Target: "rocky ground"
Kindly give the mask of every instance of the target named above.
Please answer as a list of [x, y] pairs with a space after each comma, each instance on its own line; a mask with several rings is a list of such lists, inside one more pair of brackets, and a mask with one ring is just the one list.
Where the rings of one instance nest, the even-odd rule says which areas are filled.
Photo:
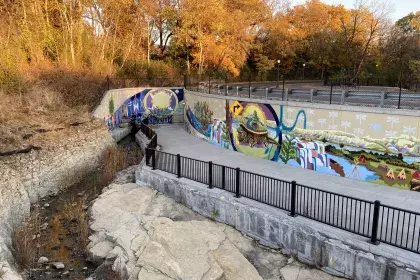
[[[49, 196], [56, 196], [62, 191], [76, 184], [89, 174], [95, 171], [102, 165], [104, 153], [115, 145], [103, 122], [99, 120], [93, 120], [80, 124], [68, 125], [59, 130], [39, 129], [28, 134], [23, 140], [25, 146], [31, 145], [36, 148], [27, 153], [9, 154], [1, 153], [5, 150], [0, 149], [0, 274], [3, 279], [21, 279], [13, 270], [22, 269], [21, 263], [15, 266], [14, 262], [21, 258], [16, 255], [26, 256], [29, 264], [23, 267], [32, 266], [32, 254], [19, 253], [16, 246], [12, 246], [13, 240], [12, 236], [17, 229], [24, 226], [25, 219], [29, 217], [31, 208], [35, 204], [40, 202], [40, 208], [48, 203], [52, 206], [48, 209], [55, 208], [49, 201]], [[18, 242], [22, 247], [29, 248], [26, 242], [37, 245], [31, 234], [29, 240], [23, 235], [25, 242]], [[47, 201], [41, 201], [43, 197]], [[38, 236], [39, 232], [33, 235]]]
[[[120, 174], [120, 176], [114, 183], [108, 186], [92, 205], [90, 226], [94, 233], [90, 236], [89, 253], [93, 261], [99, 265], [96, 275], [97, 279], [112, 279], [97, 272], [111, 267], [120, 274], [117, 279], [145, 280], [196, 279], [206, 280], [215, 279], [263, 279], [308, 280], [339, 279], [317, 269], [306, 266], [298, 262], [292, 257], [283, 255], [278, 251], [262, 246], [254, 240], [243, 235], [232, 227], [204, 218], [186, 207], [146, 186], [139, 186], [132, 183], [131, 171]], [[219, 214], [214, 212], [215, 217]]]
[[[36, 265], [31, 270], [26, 270], [25, 274], [26, 278], [35, 280], [40, 279], [44, 280], [65, 278], [70, 279], [78, 279], [82, 280], [94, 274], [96, 267], [86, 255], [87, 237], [88, 232], [87, 221], [87, 213], [90, 202], [98, 196], [104, 186], [103, 170], [99, 169], [87, 176], [77, 184], [61, 192], [57, 195], [51, 195], [44, 198], [37, 204], [41, 223], [40, 234], [34, 238], [34, 245], [39, 244], [37, 254], [39, 258]], [[118, 144], [120, 151], [124, 153], [125, 165], [126, 167], [137, 163], [141, 160], [142, 154], [132, 137], [128, 137]], [[117, 177], [132, 181], [134, 177], [123, 177], [129, 172], [134, 173], [133, 168], [125, 170]], [[86, 222], [86, 231], [84, 228], [85, 224]], [[84, 232], [87, 234], [83, 237]]]

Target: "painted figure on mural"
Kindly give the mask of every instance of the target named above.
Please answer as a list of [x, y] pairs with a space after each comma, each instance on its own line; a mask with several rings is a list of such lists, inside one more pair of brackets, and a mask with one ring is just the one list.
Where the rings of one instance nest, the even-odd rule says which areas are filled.
[[270, 105], [243, 102], [239, 102], [243, 109], [240, 113], [232, 117], [230, 131], [233, 138], [232, 143], [234, 149], [243, 153], [254, 156], [277, 161], [280, 153], [282, 140], [281, 133], [278, 129], [278, 120], [273, 109]]
[[168, 89], [155, 89], [151, 90], [144, 90], [130, 97], [118, 108], [114, 112], [106, 121], [109, 127], [114, 128], [125, 122], [129, 122], [134, 115], [137, 121], [146, 121], [151, 124], [155, 124], [172, 123], [172, 116], [175, 114], [182, 114], [182, 109], [178, 109], [178, 105], [183, 99], [183, 89], [176, 89], [172, 90]]
[[217, 131], [217, 128], [209, 124], [213, 124], [213, 112], [210, 108], [210, 105], [206, 102], [199, 102], [194, 103], [193, 109], [187, 105], [186, 116], [191, 125], [199, 132], [209, 138], [210, 138], [212, 128]]
[[219, 122], [217, 128], [217, 141], [220, 145], [221, 144], [222, 128], [222, 124], [223, 123]]
[[217, 127], [218, 121], [216, 118], [213, 122], [212, 140], [216, 139], [217, 137], [217, 129], [214, 128]]
[[[196, 98], [192, 104], [186, 104], [186, 118], [190, 132], [210, 141], [215, 144], [226, 147], [245, 154], [315, 171], [343, 177], [420, 191], [420, 140], [416, 137], [417, 133], [416, 121], [413, 117], [411, 123], [405, 122], [398, 116], [389, 116], [382, 118], [370, 113], [351, 112], [330, 110], [315, 108], [302, 108], [290, 106], [278, 105], [276, 111], [271, 104], [261, 104], [238, 101], [243, 110], [239, 113], [233, 114], [229, 107], [235, 102], [224, 100], [218, 100], [206, 98]], [[217, 106], [223, 108], [225, 119], [213, 118], [212, 112]], [[222, 102], [226, 104], [221, 106]]]

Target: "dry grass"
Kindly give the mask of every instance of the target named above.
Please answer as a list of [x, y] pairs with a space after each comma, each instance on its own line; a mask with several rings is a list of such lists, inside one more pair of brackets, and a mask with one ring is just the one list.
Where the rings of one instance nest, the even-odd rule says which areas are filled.
[[40, 128], [50, 130], [64, 127], [74, 122], [83, 122], [90, 119], [90, 110], [95, 106], [102, 96], [105, 89], [105, 81], [103, 76], [95, 75], [82, 70], [74, 71], [66, 69], [48, 68], [29, 71], [25, 76], [24, 86], [20, 86], [11, 91], [0, 90], [0, 151], [6, 151], [25, 147], [29, 144], [22, 138], [26, 134], [31, 133], [35, 130]]
[[24, 268], [31, 268], [35, 262], [38, 256], [38, 250], [36, 244], [39, 239], [34, 238], [40, 231], [41, 222], [40, 215], [38, 207], [35, 207], [31, 213], [30, 217], [26, 219], [26, 220], [22, 225], [15, 228], [12, 235], [13, 249], [14, 256], [17, 262]]
[[80, 246], [83, 249], [87, 248], [88, 243], [89, 227], [88, 216], [86, 210], [84, 209], [87, 200], [85, 196], [83, 196], [76, 199], [74, 198], [69, 201], [65, 203], [64, 208], [62, 212], [65, 218], [69, 221], [73, 221], [76, 226], [76, 233], [77, 233]]
[[106, 87], [106, 83], [105, 76], [95, 73], [90, 70], [80, 69], [75, 70], [63, 68], [45, 68], [40, 70], [38, 70], [36, 74], [32, 73], [32, 78], [35, 82], [35, 84], [44, 88], [48, 88], [52, 91], [58, 93], [61, 99], [62, 103], [69, 107], [73, 108], [83, 106], [90, 110], [95, 106], [102, 96]]
[[124, 150], [118, 149], [117, 147], [113, 146], [108, 148], [105, 152], [103, 156], [104, 166], [102, 177], [102, 182], [105, 186], [105, 184], [109, 184], [112, 180], [115, 174], [124, 167], [124, 161], [125, 157]]

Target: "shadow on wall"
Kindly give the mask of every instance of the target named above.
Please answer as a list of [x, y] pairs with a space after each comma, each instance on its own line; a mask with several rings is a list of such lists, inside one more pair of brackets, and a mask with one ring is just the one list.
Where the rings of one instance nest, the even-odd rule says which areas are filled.
[[188, 132], [213, 144], [252, 156], [319, 172], [411, 190], [420, 191], [420, 141], [417, 135], [418, 117], [390, 115], [375, 113], [364, 113], [349, 111], [338, 111], [319, 108], [302, 108], [291, 106], [218, 99], [189, 93], [186, 96], [185, 111], [185, 128]]
[[108, 104], [109, 112], [109, 116], [104, 120], [110, 129], [116, 128], [123, 123], [130, 122], [131, 120], [142, 121], [149, 124], [165, 124], [174, 122], [174, 116], [183, 114], [184, 98], [184, 90], [179, 88], [175, 89], [165, 89], [146, 89], [137, 93], [125, 100], [121, 106], [115, 110], [113, 98], [111, 97]]

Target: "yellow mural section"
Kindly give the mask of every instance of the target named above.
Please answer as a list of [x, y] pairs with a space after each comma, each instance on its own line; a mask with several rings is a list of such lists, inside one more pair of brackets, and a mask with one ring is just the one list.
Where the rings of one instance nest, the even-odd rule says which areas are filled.
[[[361, 112], [353, 111], [331, 110], [291, 106], [285, 106], [284, 118], [286, 125], [292, 125], [295, 120], [296, 112], [303, 109], [307, 117], [307, 124], [306, 129], [319, 130], [341, 131], [347, 133], [353, 134], [360, 137], [369, 137], [373, 139], [379, 139], [399, 136], [404, 135], [411, 137], [420, 138], [420, 132], [418, 128], [420, 127], [420, 118], [416, 116], [393, 115], [378, 113]], [[303, 128], [303, 123], [302, 118], [298, 120], [297, 128]]]

